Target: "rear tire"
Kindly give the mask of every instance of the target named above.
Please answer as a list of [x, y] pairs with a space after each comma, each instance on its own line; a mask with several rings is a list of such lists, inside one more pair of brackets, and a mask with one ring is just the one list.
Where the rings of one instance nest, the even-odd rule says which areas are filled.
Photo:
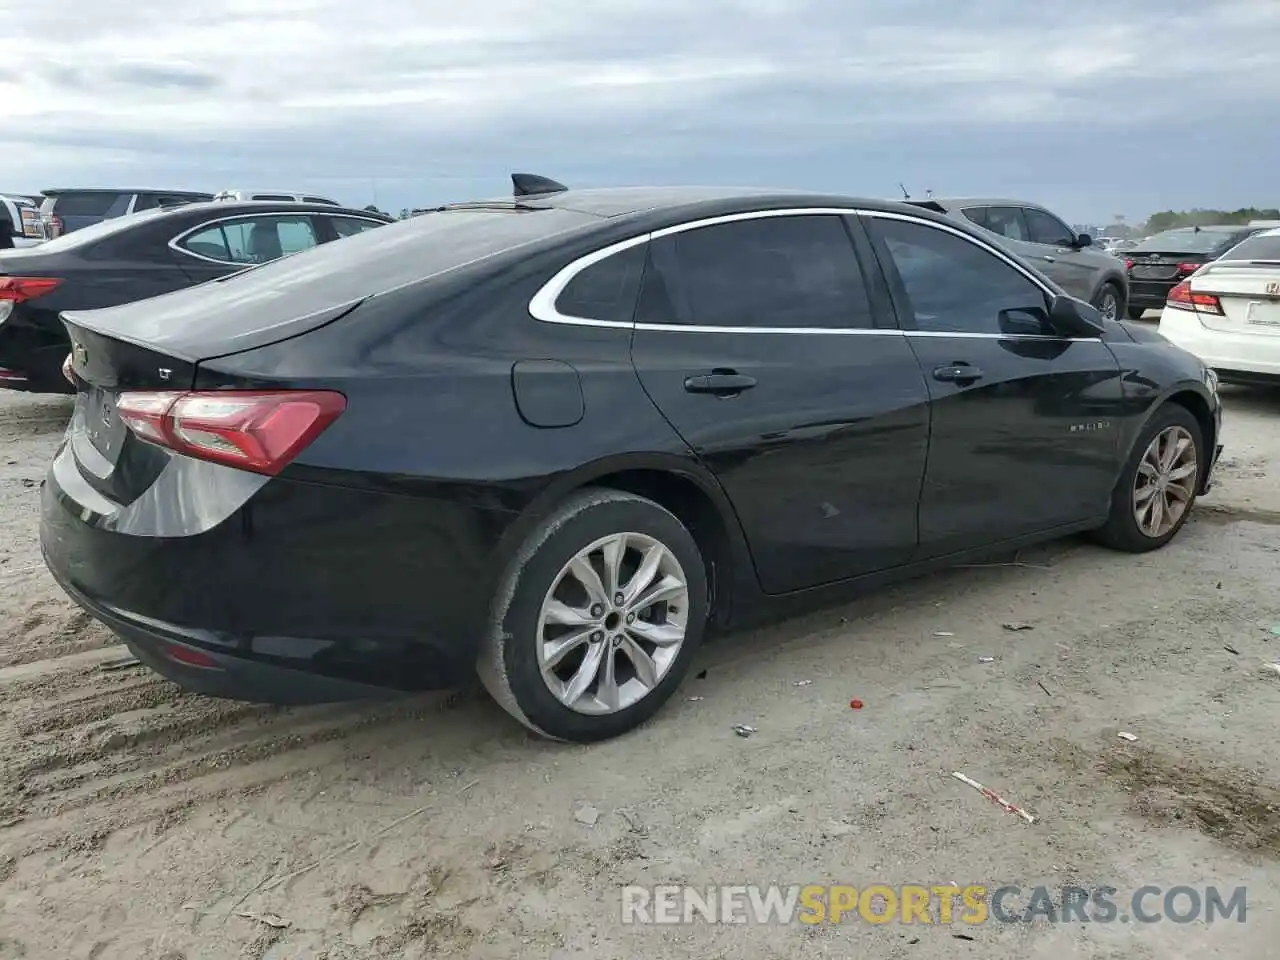
[[1141, 553], [1160, 548], [1173, 539], [1192, 512], [1206, 461], [1202, 429], [1196, 419], [1185, 407], [1170, 403], [1158, 409], [1138, 435], [1113, 493], [1108, 521], [1094, 536], [1104, 546], [1124, 552]]
[[1128, 306], [1127, 309], [1127, 315], [1132, 320], [1141, 320], [1145, 314], [1146, 310], [1140, 307]]
[[678, 518], [650, 499], [597, 487], [576, 493], [533, 531], [512, 560], [500, 582], [494, 603], [489, 635], [484, 639], [476, 667], [482, 683], [500, 706], [533, 732], [552, 739], [581, 743], [601, 741], [628, 732], [650, 718], [678, 688], [701, 641], [707, 617], [708, 595], [704, 562], [695, 540]]
[[1125, 296], [1119, 286], [1111, 280], [1102, 285], [1094, 299], [1093, 305], [1103, 317], [1104, 320], [1113, 321], [1118, 321], [1126, 314]]

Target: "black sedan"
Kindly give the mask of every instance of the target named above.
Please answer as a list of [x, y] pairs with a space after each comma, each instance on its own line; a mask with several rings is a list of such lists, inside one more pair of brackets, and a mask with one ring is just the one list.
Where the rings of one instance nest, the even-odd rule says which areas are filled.
[[1163, 309], [1170, 291], [1206, 263], [1215, 260], [1232, 247], [1263, 228], [1234, 225], [1216, 226], [1178, 228], [1161, 232], [1145, 238], [1118, 255], [1124, 258], [1130, 289], [1128, 312], [1132, 319], [1140, 319], [1148, 309]]
[[71, 346], [58, 315], [65, 310], [105, 308], [169, 293], [394, 221], [384, 215], [314, 203], [197, 203], [167, 210], [154, 210], [108, 220], [30, 248], [0, 253], [0, 387], [40, 393], [70, 393], [75, 391], [60, 370]]
[[455, 206], [168, 297], [64, 317], [73, 339], [77, 410], [43, 488], [42, 546], [49, 569], [73, 599], [120, 634], [143, 662], [192, 690], [247, 700], [302, 702], [376, 696], [459, 683], [476, 671], [502, 706], [536, 733], [577, 742], [619, 735], [654, 713], [680, 683], [705, 632], [745, 623], [794, 597], [915, 574], [987, 552], [1086, 530], [1119, 551], [1151, 551], [1173, 538], [1210, 482], [1222, 421], [1215, 377], [1196, 359], [1145, 328], [1105, 321], [980, 232], [914, 206], [833, 196], [713, 190], [620, 189], [551, 192]]

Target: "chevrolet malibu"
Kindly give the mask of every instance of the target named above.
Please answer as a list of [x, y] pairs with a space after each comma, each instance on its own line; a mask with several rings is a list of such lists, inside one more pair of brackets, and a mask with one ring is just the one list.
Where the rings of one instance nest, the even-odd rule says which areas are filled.
[[981, 231], [912, 205], [795, 193], [699, 189], [572, 190], [547, 181], [508, 199], [455, 205], [190, 289], [109, 309], [65, 313], [77, 392], [74, 416], [44, 484], [41, 538], [47, 565], [70, 596], [120, 635], [142, 662], [191, 690], [238, 699], [292, 703], [382, 696], [455, 684], [476, 673], [508, 713], [540, 735], [581, 743], [619, 735], [652, 716], [680, 684], [704, 635], [744, 623], [791, 601], [912, 575], [987, 553], [1084, 531], [1121, 552], [1152, 551], [1173, 539], [1210, 483], [1222, 420], [1214, 373], [1149, 329], [1103, 319]]

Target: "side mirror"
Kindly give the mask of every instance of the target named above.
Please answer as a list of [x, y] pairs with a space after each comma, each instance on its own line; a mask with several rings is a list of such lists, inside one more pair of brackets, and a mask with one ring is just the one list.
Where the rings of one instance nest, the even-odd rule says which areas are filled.
[[1050, 322], [1056, 330], [1069, 337], [1100, 337], [1105, 330], [1105, 325], [1099, 312], [1089, 304], [1068, 296], [1060, 295], [1054, 297], [1050, 304], [1049, 313]]
[[1085, 248], [1093, 245], [1094, 241], [1090, 234], [1078, 234], [1075, 241], [1075, 246], [1078, 248]]

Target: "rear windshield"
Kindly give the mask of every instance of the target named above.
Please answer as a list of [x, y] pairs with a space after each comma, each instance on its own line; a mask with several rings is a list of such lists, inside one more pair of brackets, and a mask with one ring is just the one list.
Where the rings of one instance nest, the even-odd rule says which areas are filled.
[[64, 234], [54, 239], [45, 242], [38, 247], [40, 253], [54, 253], [81, 248], [115, 234], [129, 229], [144, 219], [161, 215], [166, 212], [162, 209], [152, 209], [107, 220]]
[[1264, 234], [1252, 236], [1222, 255], [1224, 260], [1280, 261], [1280, 234]]
[[285, 291], [319, 307], [379, 293], [442, 273], [560, 233], [601, 221], [590, 215], [559, 209], [542, 209], [526, 212], [470, 209], [442, 211], [362, 232], [337, 243], [325, 244], [215, 280], [238, 297], [251, 297], [261, 290]]
[[1203, 254], [1216, 253], [1229, 247], [1240, 240], [1241, 233], [1205, 230], [1197, 231], [1193, 228], [1180, 228], [1152, 235], [1131, 248], [1129, 252], [1145, 252], [1196, 253]]
[[54, 210], [61, 217], [76, 216], [106, 216], [120, 195], [114, 192], [70, 192], [57, 194], [54, 198]]

